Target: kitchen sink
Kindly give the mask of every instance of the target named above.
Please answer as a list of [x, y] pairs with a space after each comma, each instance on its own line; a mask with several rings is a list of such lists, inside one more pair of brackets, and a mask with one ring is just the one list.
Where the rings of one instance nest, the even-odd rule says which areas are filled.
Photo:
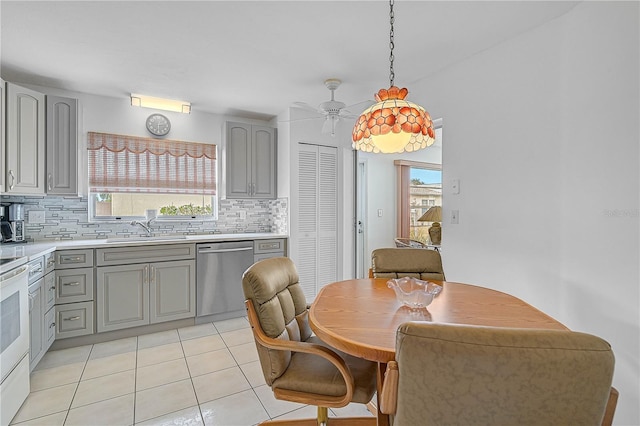
[[180, 240], [184, 240], [188, 237], [181, 235], [166, 235], [164, 236], [139, 237], [117, 238], [109, 238], [105, 241], [108, 243], [138, 242], [155, 241], [163, 241]]

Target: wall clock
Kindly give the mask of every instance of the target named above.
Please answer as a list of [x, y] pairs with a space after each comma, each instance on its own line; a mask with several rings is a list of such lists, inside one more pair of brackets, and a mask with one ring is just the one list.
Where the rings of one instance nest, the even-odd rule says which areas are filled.
[[146, 127], [149, 132], [154, 135], [159, 136], [163, 136], [169, 133], [171, 126], [169, 119], [165, 116], [161, 114], [152, 114], [147, 118], [146, 123]]

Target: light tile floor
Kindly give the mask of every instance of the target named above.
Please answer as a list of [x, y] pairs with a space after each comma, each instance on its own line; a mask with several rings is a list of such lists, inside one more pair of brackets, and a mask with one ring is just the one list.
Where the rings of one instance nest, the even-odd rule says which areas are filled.
[[[22, 426], [31, 425], [55, 426], [62, 425], [146, 425], [254, 425], [265, 420], [277, 418], [313, 418], [316, 414], [316, 407], [276, 400], [264, 381], [250, 327], [245, 317], [80, 347], [48, 352], [31, 375], [31, 393], [11, 423]], [[343, 408], [330, 410], [330, 415], [343, 417], [371, 415], [363, 404], [352, 404]]]

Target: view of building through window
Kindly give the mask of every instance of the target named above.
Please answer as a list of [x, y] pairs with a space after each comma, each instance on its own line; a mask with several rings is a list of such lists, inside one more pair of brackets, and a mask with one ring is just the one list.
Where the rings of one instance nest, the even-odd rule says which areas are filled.
[[410, 210], [410, 238], [428, 244], [430, 243], [428, 230], [431, 226], [433, 222], [428, 222], [418, 221], [421, 217], [431, 206], [442, 206], [442, 171], [412, 167], [410, 171], [411, 182], [409, 190]]
[[121, 217], [130, 217], [145, 216], [146, 209], [155, 209], [159, 216], [212, 216], [212, 196], [208, 195], [186, 194], [178, 194], [117, 193], [102, 193], [94, 194], [95, 199], [94, 218]]

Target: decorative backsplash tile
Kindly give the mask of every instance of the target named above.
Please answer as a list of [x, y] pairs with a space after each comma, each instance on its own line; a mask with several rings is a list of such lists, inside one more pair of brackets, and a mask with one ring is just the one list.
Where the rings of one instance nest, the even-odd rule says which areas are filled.
[[[2, 195], [0, 201], [23, 203], [25, 212], [25, 234], [28, 241], [40, 242], [45, 241], [90, 239], [119, 238], [143, 235], [145, 230], [138, 226], [133, 226], [128, 223], [89, 223], [88, 218], [88, 197], [30, 196], [12, 196]], [[283, 198], [272, 200], [219, 200], [218, 220], [211, 221], [152, 222], [151, 228], [154, 234], [189, 235], [246, 233], [261, 233], [270, 232], [288, 234], [288, 200]], [[29, 223], [29, 210], [45, 211], [46, 223], [36, 224]], [[241, 211], [245, 212], [246, 218], [241, 218]]]

